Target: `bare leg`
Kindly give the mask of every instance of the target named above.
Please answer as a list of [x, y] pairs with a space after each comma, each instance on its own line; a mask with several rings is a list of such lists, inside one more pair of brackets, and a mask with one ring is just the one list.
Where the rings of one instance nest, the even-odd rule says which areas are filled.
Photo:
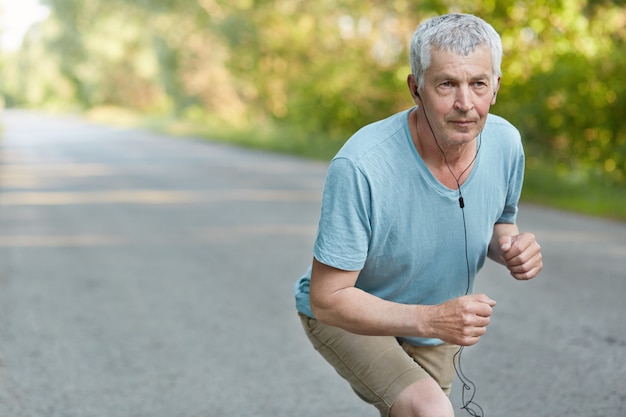
[[402, 391], [392, 406], [390, 414], [391, 417], [454, 417], [454, 411], [450, 401], [447, 396], [433, 379], [429, 378], [423, 378], [410, 385]]

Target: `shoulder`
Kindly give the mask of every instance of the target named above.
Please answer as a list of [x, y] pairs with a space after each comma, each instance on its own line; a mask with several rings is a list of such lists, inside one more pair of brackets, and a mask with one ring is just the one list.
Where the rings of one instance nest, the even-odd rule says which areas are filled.
[[367, 158], [374, 154], [378, 155], [378, 151], [382, 149], [387, 152], [393, 151], [395, 147], [404, 145], [404, 138], [406, 137], [408, 110], [395, 114], [383, 119], [364, 126], [351, 136], [336, 155], [334, 159], [347, 159], [355, 163]]
[[504, 118], [493, 114], [489, 114], [484, 128], [482, 134], [482, 139], [485, 143], [500, 149], [508, 149], [515, 152], [522, 152], [522, 140], [520, 132], [514, 125]]
[[505, 138], [509, 139], [513, 141], [521, 141], [521, 136], [519, 131], [514, 125], [504, 118], [500, 116], [489, 113], [485, 126], [484, 131], [485, 134], [494, 135], [498, 135]]

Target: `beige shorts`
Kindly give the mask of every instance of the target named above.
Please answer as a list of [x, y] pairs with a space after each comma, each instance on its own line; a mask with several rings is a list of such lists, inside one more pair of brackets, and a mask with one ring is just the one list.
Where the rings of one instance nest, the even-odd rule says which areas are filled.
[[454, 375], [454, 355], [459, 349], [457, 345], [445, 344], [437, 346], [414, 346], [390, 336], [366, 336], [354, 334], [338, 328], [326, 325], [316, 320], [300, 314], [301, 321], [308, 337], [315, 348], [351, 386], [357, 395], [363, 400], [375, 406], [383, 417], [388, 417], [391, 407], [398, 396], [406, 387], [423, 378], [430, 377], [436, 381], [445, 393], [449, 395]]

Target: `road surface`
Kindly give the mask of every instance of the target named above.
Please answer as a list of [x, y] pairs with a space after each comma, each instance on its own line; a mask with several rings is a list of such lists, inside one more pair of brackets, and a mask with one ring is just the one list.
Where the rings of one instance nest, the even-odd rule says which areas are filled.
[[[376, 410], [360, 402], [308, 344], [294, 311], [292, 286], [310, 261], [326, 164], [210, 143], [88, 123], [79, 119], [12, 110], [3, 114], [4, 135], [0, 147], [0, 416], [11, 417], [154, 417], [281, 416], [376, 417]], [[475, 400], [489, 417], [625, 417], [626, 409], [626, 224], [522, 205], [519, 222], [522, 229], [535, 232], [544, 250], [545, 268], [540, 279], [523, 283], [513, 281], [502, 267], [488, 263], [476, 286], [498, 302], [488, 333], [478, 345], [464, 350], [463, 370], [478, 385]], [[457, 382], [451, 396], [460, 417], [461, 389]]]

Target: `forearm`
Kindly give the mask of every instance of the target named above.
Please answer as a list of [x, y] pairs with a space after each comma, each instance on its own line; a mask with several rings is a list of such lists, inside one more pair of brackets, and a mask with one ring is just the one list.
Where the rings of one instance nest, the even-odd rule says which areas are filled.
[[502, 236], [514, 236], [519, 234], [519, 230], [516, 224], [504, 223], [499, 223], [494, 226], [492, 237], [489, 245], [488, 252], [488, 257], [494, 261], [499, 263], [505, 266], [505, 263], [502, 257], [503, 252], [501, 250], [499, 241]]
[[384, 300], [363, 291], [355, 287], [348, 287], [335, 292], [331, 297], [327, 297], [323, 300], [317, 300], [313, 295], [311, 306], [317, 319], [329, 325], [342, 328], [356, 334], [388, 336], [400, 336], [433, 337], [429, 332], [427, 318], [433, 306], [409, 305], [396, 303]]
[[310, 298], [311, 308], [316, 318], [325, 323], [357, 334], [429, 337], [427, 324], [428, 316], [433, 306], [407, 305], [383, 300], [354, 286], [360, 271], [343, 271], [325, 265], [314, 259], [311, 275]]
[[310, 296], [311, 308], [316, 318], [322, 322], [357, 334], [387, 336], [399, 336], [437, 338], [447, 342], [467, 346], [475, 344], [484, 333], [495, 302], [483, 294], [474, 294], [449, 300], [439, 305], [410, 305], [387, 301], [354, 287], [360, 271], [347, 271], [339, 270], [323, 264], [314, 259], [311, 275]]

